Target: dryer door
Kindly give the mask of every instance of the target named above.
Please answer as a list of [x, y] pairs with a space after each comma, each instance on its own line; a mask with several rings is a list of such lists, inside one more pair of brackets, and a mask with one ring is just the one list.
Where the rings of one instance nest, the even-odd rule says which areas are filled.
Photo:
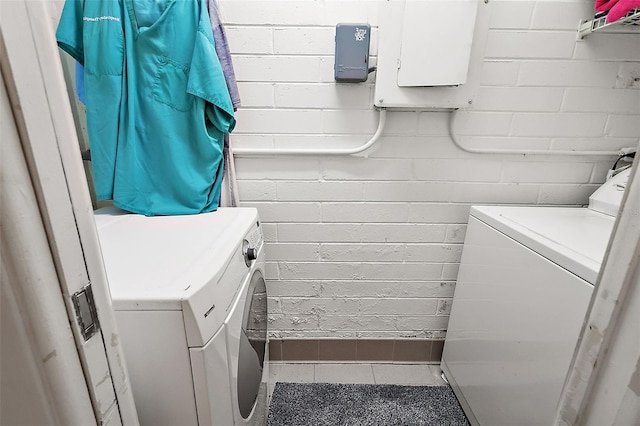
[[238, 407], [243, 418], [247, 418], [251, 413], [256, 401], [261, 385], [265, 360], [267, 337], [267, 298], [265, 282], [260, 271], [255, 271], [251, 279], [243, 312], [242, 330], [240, 336], [239, 355], [237, 371], [237, 387]]
[[255, 269], [252, 275], [248, 276], [225, 324], [232, 390], [231, 392], [234, 402], [234, 416], [236, 424], [253, 424], [266, 410], [266, 397], [267, 325], [267, 311], [266, 288], [262, 273], [259, 269]]

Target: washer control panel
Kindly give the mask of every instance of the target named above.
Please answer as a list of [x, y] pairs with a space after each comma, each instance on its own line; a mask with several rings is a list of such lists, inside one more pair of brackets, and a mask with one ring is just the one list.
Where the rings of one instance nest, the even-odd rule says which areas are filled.
[[251, 247], [258, 249], [262, 246], [264, 238], [262, 231], [262, 226], [260, 222], [256, 220], [256, 224], [249, 232], [245, 237]]
[[243, 242], [242, 248], [242, 252], [246, 265], [249, 266], [253, 260], [257, 259], [260, 250], [264, 241], [261, 224], [257, 220], [255, 226], [247, 233]]
[[612, 177], [589, 197], [589, 208], [610, 216], [616, 216], [619, 210], [631, 171], [630, 167]]

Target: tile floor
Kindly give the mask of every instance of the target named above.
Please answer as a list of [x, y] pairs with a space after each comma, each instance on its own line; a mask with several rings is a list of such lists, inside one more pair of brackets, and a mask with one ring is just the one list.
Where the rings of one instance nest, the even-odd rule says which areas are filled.
[[298, 363], [270, 362], [269, 367], [269, 402], [277, 381], [284, 382], [310, 383], [314, 382], [323, 383], [339, 383], [386, 384], [432, 386], [447, 385], [441, 376], [442, 372], [438, 364], [381, 363]]

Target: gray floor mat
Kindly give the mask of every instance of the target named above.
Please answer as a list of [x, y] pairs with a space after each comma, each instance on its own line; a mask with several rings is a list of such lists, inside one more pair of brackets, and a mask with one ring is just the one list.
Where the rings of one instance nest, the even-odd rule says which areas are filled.
[[448, 426], [467, 426], [469, 423], [453, 392], [449, 386], [409, 386], [358, 384], [298, 383], [287, 383], [277, 382], [273, 393], [268, 416], [268, 426], [423, 426], [427, 425]]

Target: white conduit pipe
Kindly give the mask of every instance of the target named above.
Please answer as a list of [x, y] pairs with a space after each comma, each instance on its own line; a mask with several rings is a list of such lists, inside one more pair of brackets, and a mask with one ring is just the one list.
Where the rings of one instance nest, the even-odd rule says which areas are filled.
[[373, 136], [363, 145], [353, 148], [331, 148], [321, 149], [267, 148], [233, 148], [233, 156], [272, 155], [350, 155], [360, 153], [372, 147], [379, 139], [383, 131], [386, 121], [386, 109], [380, 109], [379, 116], [379, 121], [377, 129]]
[[569, 155], [594, 156], [618, 156], [622, 153], [619, 151], [590, 151], [568, 150], [553, 150], [503, 149], [486, 149], [466, 147], [459, 142], [455, 129], [455, 120], [460, 110], [454, 110], [450, 113], [449, 122], [449, 130], [450, 136], [454, 144], [460, 149], [466, 152], [480, 154], [501, 154], [524, 155], [552, 155], [565, 156]]
[[[284, 148], [235, 148], [233, 151], [233, 157], [240, 156], [265, 155], [350, 155], [359, 153], [368, 149], [376, 143], [382, 134], [386, 121], [386, 109], [380, 108], [378, 128], [372, 137], [364, 144], [358, 147], [352, 148], [316, 149]], [[467, 147], [459, 142], [455, 129], [455, 121], [459, 110], [454, 110], [450, 113], [449, 124], [449, 130], [450, 136], [454, 144], [460, 149], [466, 152], [480, 154], [534, 155], [561, 156], [575, 155], [588, 156], [619, 156], [621, 151], [591, 151], [569, 150], [546, 150], [524, 149], [486, 149]]]

